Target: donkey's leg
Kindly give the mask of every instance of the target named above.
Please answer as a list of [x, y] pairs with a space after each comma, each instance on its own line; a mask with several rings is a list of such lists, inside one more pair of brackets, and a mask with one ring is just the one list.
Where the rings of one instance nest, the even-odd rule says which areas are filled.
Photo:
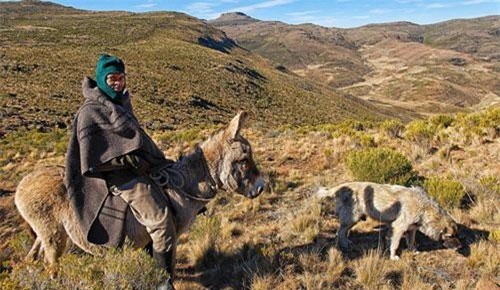
[[58, 258], [63, 254], [66, 244], [67, 240], [67, 235], [62, 226], [59, 226], [55, 231], [51, 231], [50, 236], [49, 236], [42, 240], [42, 242], [45, 254], [45, 260], [50, 266], [54, 266], [57, 262]]
[[37, 236], [30, 250], [26, 256], [25, 259], [27, 261], [36, 261], [39, 257], [40, 253], [42, 249], [41, 246], [42, 242], [40, 238], [38, 237]]

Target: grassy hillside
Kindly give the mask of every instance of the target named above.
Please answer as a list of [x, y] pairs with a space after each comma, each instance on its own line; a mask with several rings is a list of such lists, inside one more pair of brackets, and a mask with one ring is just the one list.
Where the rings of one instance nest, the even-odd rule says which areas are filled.
[[334, 88], [349, 85], [363, 80], [363, 76], [371, 70], [363, 61], [361, 55], [357, 52], [355, 43], [345, 38], [344, 34], [338, 29], [330, 29], [314, 25], [291, 25], [280, 22], [261, 21], [251, 22], [240, 21], [249, 16], [233, 13], [231, 19], [228, 14], [209, 23], [221, 28], [231, 37], [237, 40], [240, 45], [273, 61], [278, 65], [282, 65], [298, 74], [327, 84]]
[[[252, 201], [236, 195], [220, 192], [215, 200], [209, 203], [207, 215], [199, 215], [190, 232], [180, 237], [176, 289], [416, 289], [494, 289], [498, 285], [500, 272], [499, 262], [500, 186], [498, 160], [500, 149], [500, 109], [492, 109], [472, 114], [438, 115], [426, 120], [417, 120], [405, 125], [397, 120], [381, 122], [351, 122], [313, 126], [283, 127], [266, 130], [246, 128], [243, 132], [252, 144], [256, 161], [268, 177], [270, 189]], [[319, 186], [335, 186], [343, 182], [362, 179], [383, 178], [390, 171], [399, 182], [423, 185], [460, 225], [459, 238], [463, 246], [458, 250], [446, 249], [422, 235], [417, 234], [418, 253], [407, 251], [402, 240], [401, 261], [391, 261], [383, 250], [385, 229], [370, 219], [352, 229], [350, 237], [356, 245], [350, 250], [342, 252], [337, 245], [338, 219], [335, 214], [333, 200], [315, 200], [315, 194]], [[116, 287], [131, 289], [150, 289], [164, 276], [154, 269], [152, 259], [142, 252], [127, 248], [122, 252], [111, 251], [103, 257], [92, 257], [73, 250], [62, 256], [58, 276], [52, 280], [41, 262], [27, 263], [22, 261], [33, 241], [14, 208], [12, 195], [0, 197], [0, 212], [4, 218], [0, 222], [0, 288], [5, 289], [52, 289]], [[154, 134], [160, 145], [172, 156], [185, 151], [189, 144], [202, 140], [213, 130], [198, 130], [186, 129], [164, 139], [162, 134]], [[46, 157], [33, 163], [41, 164], [55, 162], [60, 154], [40, 149]], [[386, 160], [372, 159], [380, 152], [388, 152]], [[360, 162], [352, 162], [354, 156], [368, 156]]]
[[[393, 37], [386, 38], [370, 33], [370, 29], [393, 31], [385, 26], [364, 27], [359, 33], [374, 37], [369, 44], [361, 44], [343, 32], [307, 25], [292, 27], [274, 22], [265, 38], [270, 53], [275, 53], [275, 33], [284, 31], [283, 44], [293, 58], [288, 65], [278, 65], [241, 47], [220, 30], [188, 15], [171, 12], [137, 14], [122, 12], [89, 12], [38, 1], [0, 2], [0, 289], [154, 289], [165, 277], [146, 253], [128, 248], [108, 252], [102, 257], [92, 257], [71, 246], [60, 260], [57, 276], [41, 262], [23, 261], [33, 242], [33, 237], [15, 208], [13, 192], [20, 178], [37, 166], [63, 164], [72, 116], [82, 101], [80, 85], [83, 76], [92, 74], [98, 54], [105, 51], [121, 56], [127, 64], [128, 82], [137, 114], [161, 149], [172, 158], [188, 151], [226, 122], [241, 108], [250, 112], [249, 123], [242, 133], [252, 145], [255, 160], [268, 182], [268, 190], [254, 200], [221, 191], [209, 205], [205, 215], [200, 215], [189, 232], [179, 237], [176, 289], [387, 289], [402, 290], [425, 289], [497, 289], [500, 284], [500, 210], [500, 109], [492, 104], [498, 104], [498, 71], [495, 60], [480, 60], [477, 56], [413, 40], [422, 28], [410, 23], [399, 23]], [[331, 200], [316, 200], [315, 195], [320, 186], [332, 187], [354, 179], [423, 186], [459, 224], [460, 249], [447, 249], [421, 234], [417, 235], [418, 252], [409, 252], [402, 240], [400, 261], [391, 261], [383, 248], [387, 228], [372, 220], [363, 221], [351, 230], [350, 237], [356, 245], [344, 252], [337, 247], [338, 220]], [[413, 120], [421, 112], [460, 111], [471, 105], [476, 112], [444, 114]], [[323, 76], [356, 80], [328, 84]], [[245, 18], [242, 25], [264, 25], [259, 21]], [[289, 40], [300, 44], [305, 39], [302, 51], [289, 46]], [[323, 57], [324, 66], [308, 63]], [[313, 58], [305, 57], [306, 51], [311, 51]], [[226, 15], [225, 20], [230, 24], [232, 15]], [[292, 62], [299, 67], [293, 73]]]
[[313, 124], [328, 121], [340, 120], [346, 117], [376, 119], [382, 117], [373, 107], [362, 101], [329, 91], [320, 85], [301, 78], [289, 72], [277, 69], [266, 60], [239, 47], [222, 32], [195, 18], [180, 13], [168, 12], [139, 14], [120, 12], [87, 12], [53, 5], [36, 3], [24, 10], [24, 2], [8, 3], [1, 2], [0, 7], [19, 7], [1, 10], [0, 36], [2, 40], [0, 54], [2, 84], [0, 88], [1, 124], [8, 131], [21, 127], [66, 127], [70, 122], [73, 114], [82, 101], [80, 85], [83, 76], [92, 74], [99, 53], [106, 52], [118, 55], [125, 60], [127, 66], [128, 82], [136, 112], [148, 129], [166, 129], [205, 124], [216, 124], [229, 119], [237, 109], [245, 109], [258, 118], [260, 127], [286, 123], [299, 124]]
[[500, 58], [500, 16], [490, 16], [472, 19], [459, 19], [447, 21], [431, 25], [427, 25], [424, 34], [424, 43], [435, 47], [451, 49], [457, 51], [471, 54], [477, 57], [484, 59], [498, 62]]
[[225, 31], [241, 45], [250, 50], [285, 66], [292, 71], [309, 79], [326, 83], [336, 92], [346, 92], [354, 96], [369, 100], [374, 104], [389, 109], [424, 114], [461, 111], [496, 103], [500, 100], [500, 91], [498, 53], [500, 49], [497, 32], [500, 28], [500, 17], [494, 16], [463, 20], [457, 20], [429, 25], [419, 25], [407, 22], [368, 25], [351, 29], [326, 28], [314, 25], [289, 25], [284, 23], [264, 21], [249, 22], [239, 20], [249, 16], [233, 13], [231, 22], [228, 15], [210, 22]]

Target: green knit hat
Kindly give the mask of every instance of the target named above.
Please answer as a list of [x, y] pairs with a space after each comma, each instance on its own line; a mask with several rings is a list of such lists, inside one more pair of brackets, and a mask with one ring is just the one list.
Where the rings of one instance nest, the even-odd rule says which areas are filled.
[[107, 84], [106, 79], [108, 74], [115, 73], [125, 73], [125, 66], [122, 60], [117, 57], [106, 54], [101, 54], [97, 63], [96, 68], [96, 80], [98, 88], [110, 98], [114, 102], [120, 102], [123, 92], [116, 92]]

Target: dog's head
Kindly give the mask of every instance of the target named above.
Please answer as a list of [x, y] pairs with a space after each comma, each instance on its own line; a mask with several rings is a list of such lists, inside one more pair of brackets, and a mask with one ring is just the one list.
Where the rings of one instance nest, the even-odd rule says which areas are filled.
[[447, 214], [441, 210], [431, 211], [433, 210], [427, 210], [425, 217], [425, 221], [422, 225], [420, 229], [423, 233], [432, 239], [436, 241], [441, 241], [446, 248], [460, 248], [462, 243], [456, 238], [458, 231], [458, 226], [456, 222]]
[[458, 232], [458, 226], [455, 222], [450, 219], [450, 221], [444, 225], [440, 232], [440, 240], [443, 241], [443, 246], [447, 248], [451, 248], [456, 249], [461, 247], [462, 246], [458, 238], [456, 237]]

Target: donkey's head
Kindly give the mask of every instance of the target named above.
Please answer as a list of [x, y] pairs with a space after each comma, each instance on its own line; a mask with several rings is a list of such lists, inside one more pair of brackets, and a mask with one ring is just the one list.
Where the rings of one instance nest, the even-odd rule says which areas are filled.
[[202, 145], [212, 176], [222, 189], [233, 191], [250, 198], [257, 197], [264, 189], [265, 183], [259, 172], [253, 159], [251, 146], [247, 140], [240, 135], [240, 130], [247, 115], [245, 112], [241, 112], [235, 116], [227, 127]]

